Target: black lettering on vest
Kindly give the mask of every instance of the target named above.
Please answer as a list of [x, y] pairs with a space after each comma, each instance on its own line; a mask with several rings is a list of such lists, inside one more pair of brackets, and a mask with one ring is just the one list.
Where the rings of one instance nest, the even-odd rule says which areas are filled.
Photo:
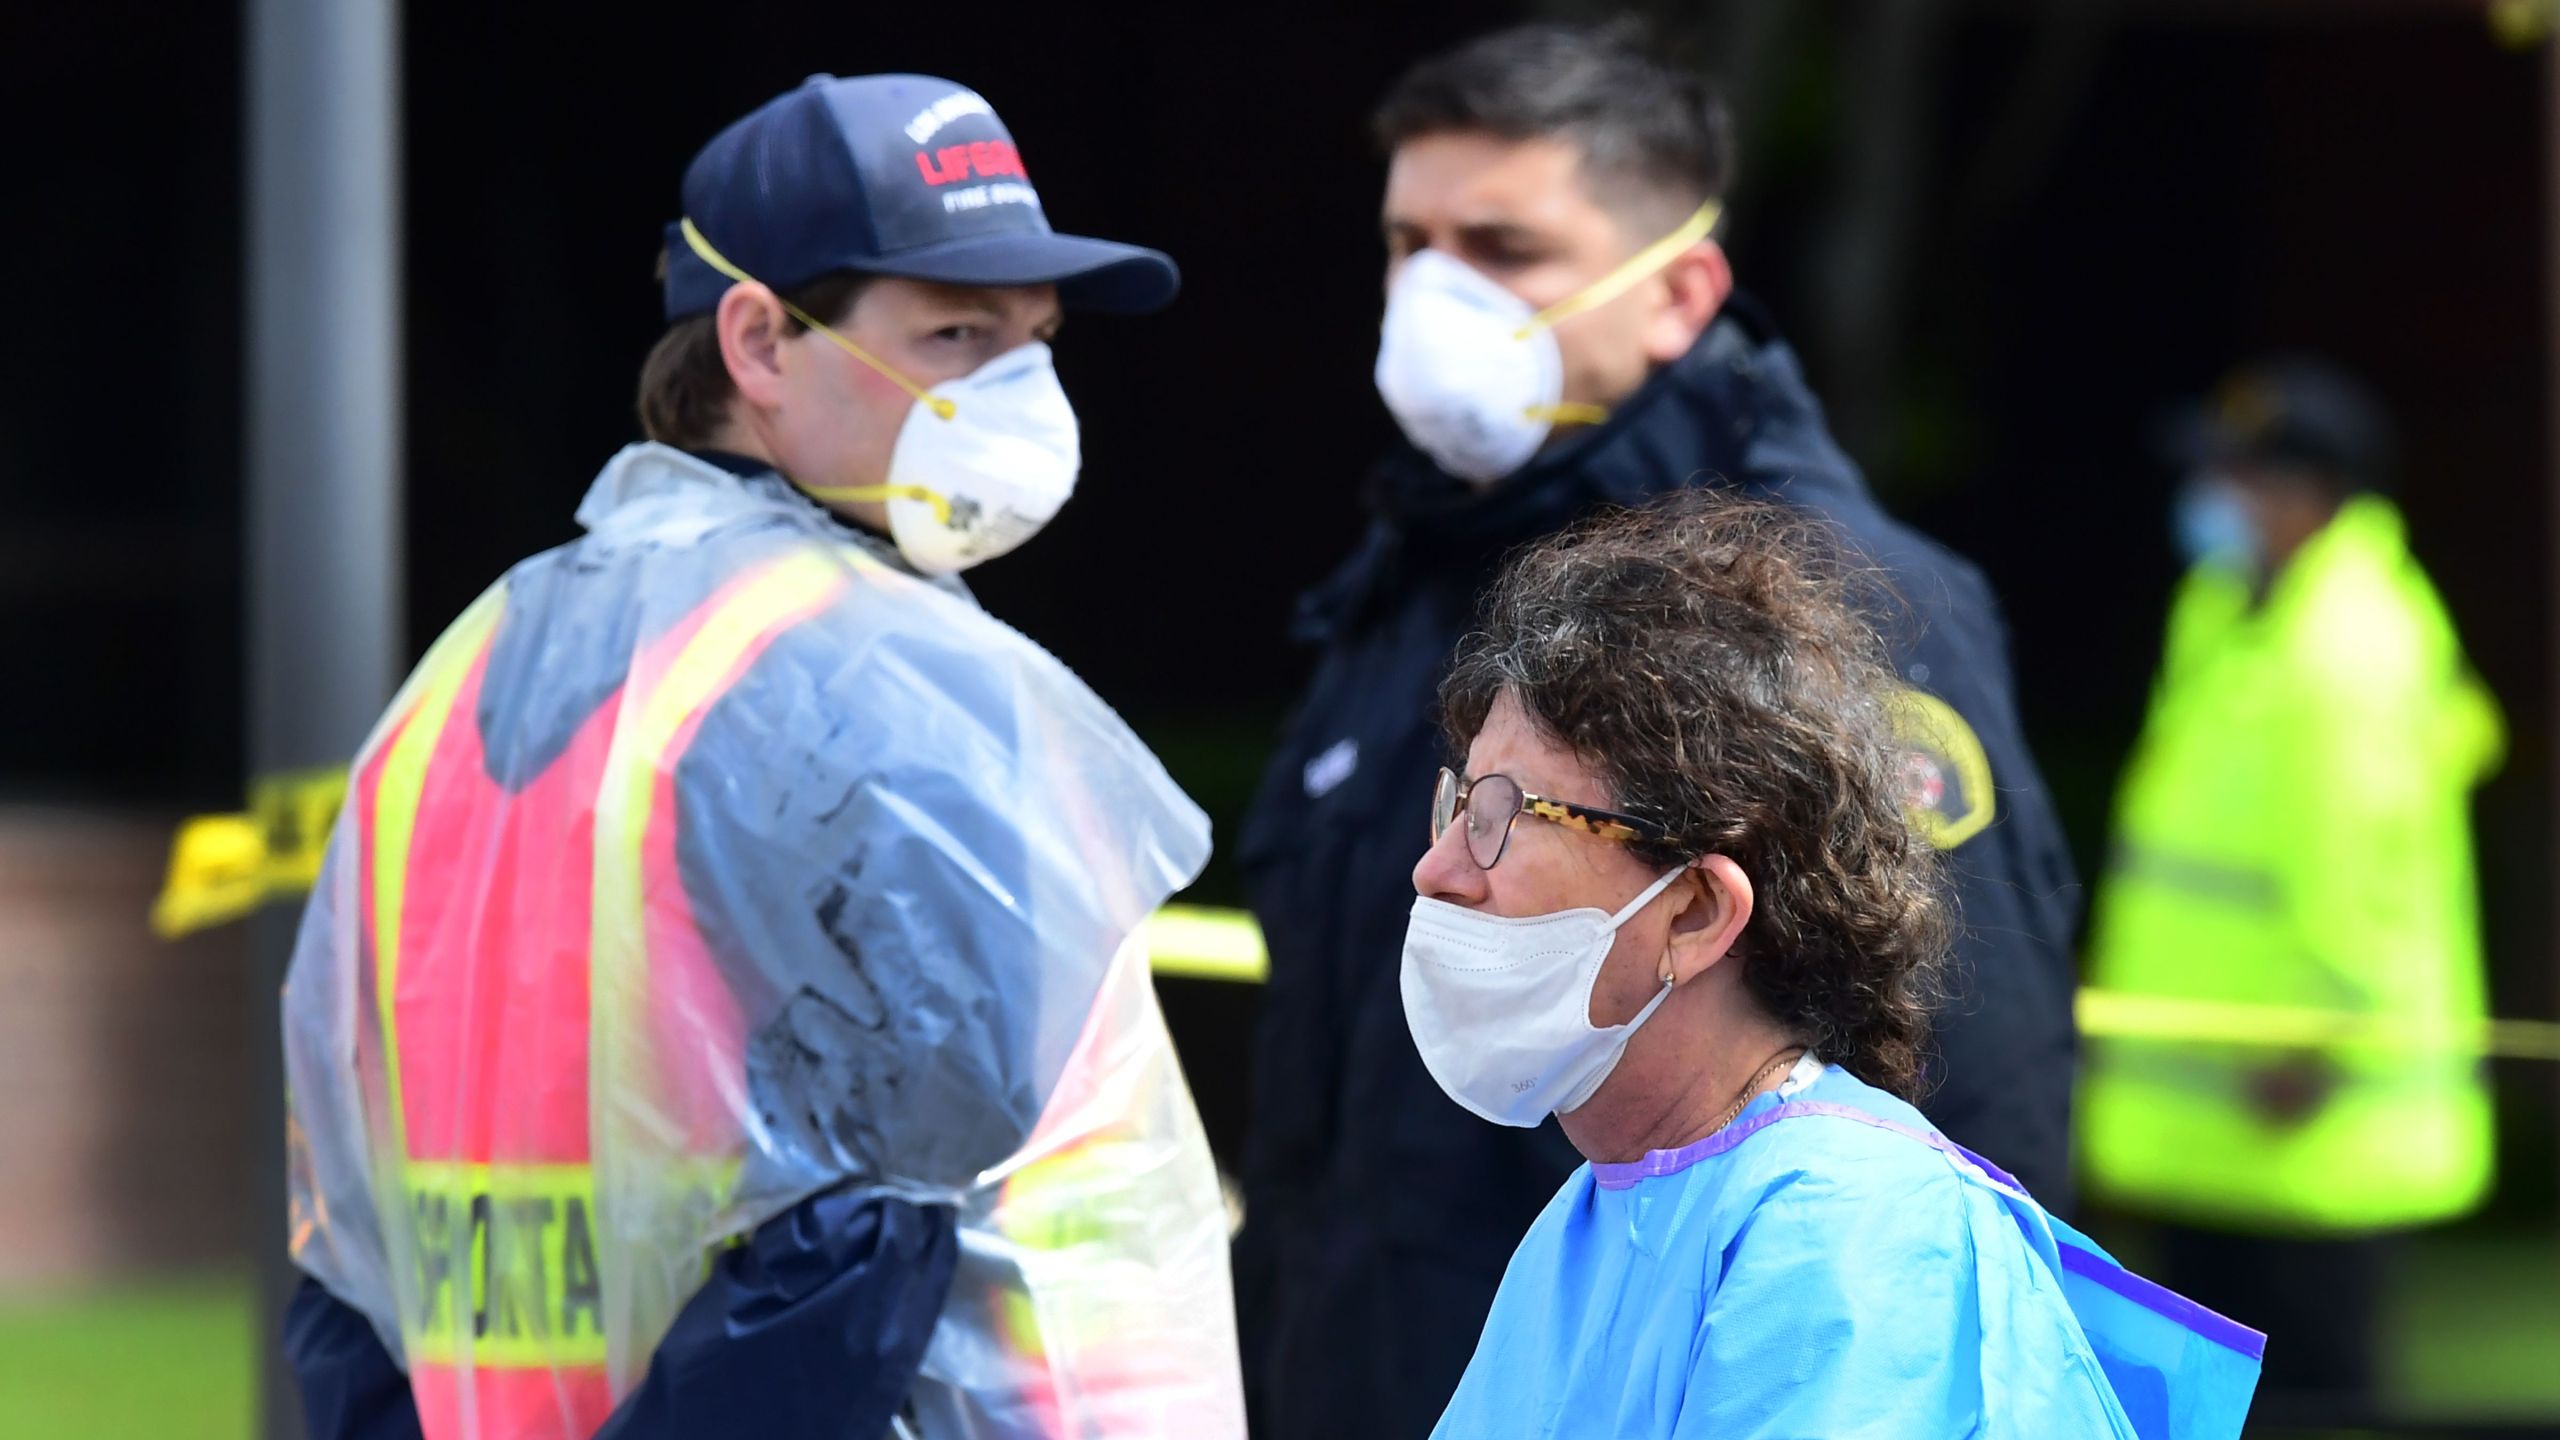
[[601, 1333], [600, 1288], [586, 1202], [573, 1194], [564, 1200], [563, 1287], [561, 1335], [568, 1336], [578, 1333], [578, 1316], [583, 1312], [589, 1333]]
[[534, 1196], [507, 1199], [498, 1214], [499, 1228], [493, 1232], [493, 1252], [504, 1251], [497, 1270], [504, 1278], [498, 1289], [499, 1322], [505, 1336], [518, 1337], [529, 1331], [538, 1337], [549, 1332], [543, 1235], [551, 1224], [556, 1208], [550, 1197]]
[[444, 1328], [453, 1265], [450, 1202], [445, 1194], [416, 1193], [412, 1197], [415, 1216], [414, 1244], [418, 1278], [418, 1327], [430, 1333]]
[[472, 1194], [470, 1202], [471, 1241], [479, 1261], [476, 1271], [478, 1283], [475, 1287], [473, 1313], [473, 1336], [482, 1339], [488, 1334], [491, 1315], [491, 1303], [497, 1289], [495, 1272], [497, 1247], [491, 1234], [492, 1198], [484, 1192]]

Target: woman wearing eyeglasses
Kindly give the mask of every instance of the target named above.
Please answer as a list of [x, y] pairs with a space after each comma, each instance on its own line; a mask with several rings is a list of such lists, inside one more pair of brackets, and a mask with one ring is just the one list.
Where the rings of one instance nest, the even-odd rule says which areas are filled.
[[1552, 1113], [1589, 1163], [1568, 1179], [1519, 1247], [1438, 1436], [1837, 1437], [2236, 1435], [2255, 1376], [2255, 1336], [2132, 1276], [2042, 1210], [1997, 1168], [1942, 1139], [1908, 1101], [1920, 1089], [1928, 1010], [1948, 941], [1936, 857], [1906, 823], [1892, 674], [1823, 538], [1780, 508], [1707, 496], [1597, 522], [1538, 545], [1508, 564], [1442, 690], [1444, 724], [1465, 768], [1441, 774], [1400, 977], [1407, 1016], [1424, 1064], [1456, 1103], [1499, 1125], [1536, 1126]]

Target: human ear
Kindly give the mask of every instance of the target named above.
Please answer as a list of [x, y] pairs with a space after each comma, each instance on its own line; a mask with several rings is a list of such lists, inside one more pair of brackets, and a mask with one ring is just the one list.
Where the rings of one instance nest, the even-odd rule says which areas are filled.
[[714, 314], [723, 362], [740, 397], [758, 408], [772, 409], [780, 403], [783, 387], [780, 346], [791, 334], [786, 314], [774, 293], [760, 283], [742, 282], [725, 291]]
[[1659, 978], [1668, 984], [1684, 984], [1720, 964], [1737, 945], [1753, 910], [1754, 894], [1750, 879], [1737, 862], [1722, 854], [1711, 854], [1694, 862], [1680, 889], [1681, 902], [1671, 919]]
[[1731, 292], [1733, 283], [1729, 260], [1716, 240], [1706, 239], [1684, 251], [1660, 272], [1659, 303], [1645, 322], [1642, 339], [1646, 356], [1652, 364], [1668, 364], [1686, 354], [1721, 310]]

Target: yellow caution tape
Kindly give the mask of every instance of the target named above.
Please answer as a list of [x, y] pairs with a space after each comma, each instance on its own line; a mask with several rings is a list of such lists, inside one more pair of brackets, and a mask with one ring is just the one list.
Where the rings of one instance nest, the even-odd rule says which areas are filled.
[[349, 776], [341, 768], [307, 770], [262, 778], [251, 785], [250, 812], [265, 838], [271, 879], [280, 894], [300, 893], [316, 884], [336, 817], [344, 801]]
[[1246, 983], [1262, 983], [1268, 977], [1268, 957], [1258, 925], [1250, 915], [1241, 911], [1169, 904], [1148, 920], [1141, 932], [1155, 974]]
[[295, 772], [262, 778], [252, 785], [248, 813], [196, 817], [185, 822], [177, 833], [163, 890], [152, 908], [151, 927], [166, 940], [241, 919], [272, 901], [305, 893], [317, 882], [332, 825], [344, 799], [347, 777], [341, 769]]
[[[2144, 995], [2089, 988], [2078, 992], [2076, 1011], [2083, 1036], [2292, 1049], [2419, 1051], [2516, 1060], [2560, 1061], [2560, 1021], [2494, 1020], [2460, 1024], [2415, 1021], [2399, 1016]], [[1268, 961], [1256, 921], [1242, 911], [1170, 905], [1144, 931], [1156, 974], [1257, 983], [1267, 979]]]
[[244, 916], [263, 904], [268, 894], [265, 842], [257, 824], [246, 814], [201, 816], [185, 821], [176, 835], [164, 889], [151, 910], [152, 929], [163, 939], [173, 939]]
[[[2425, 1021], [2401, 1016], [2157, 996], [2083, 988], [2075, 1007], [2085, 1037], [2273, 1048], [2445, 1053], [2486, 1058], [2560, 1062], [2560, 1022], [2523, 1020]], [[345, 773], [317, 771], [271, 778], [252, 787], [252, 813], [196, 817], [178, 831], [166, 885], [151, 915], [154, 930], [167, 939], [239, 919], [270, 901], [305, 892], [316, 882], [331, 825], [345, 793]], [[1155, 974], [1253, 985], [1268, 980], [1269, 959], [1259, 927], [1246, 911], [1168, 904], [1140, 930]]]

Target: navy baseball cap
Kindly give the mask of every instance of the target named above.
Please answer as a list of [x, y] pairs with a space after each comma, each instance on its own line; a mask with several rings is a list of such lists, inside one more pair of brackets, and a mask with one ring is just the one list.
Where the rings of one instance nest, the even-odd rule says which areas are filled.
[[2341, 489], [2381, 489], [2388, 482], [2394, 447], [2391, 426], [2380, 404], [2357, 380], [2324, 361], [2305, 356], [2279, 356], [2245, 367], [2226, 378], [2209, 399], [2188, 405], [2171, 416], [2166, 447], [2174, 461], [2191, 466], [2246, 464], [2282, 465], [2315, 471]]
[[[727, 127], [696, 155], [683, 178], [684, 217], [733, 267], [782, 292], [842, 270], [971, 286], [1057, 285], [1064, 304], [1103, 312], [1144, 313], [1164, 307], [1179, 289], [1179, 271], [1169, 257], [1153, 249], [1054, 232], [1008, 131], [982, 96], [954, 82], [924, 75], [891, 74], [843, 78], [820, 74]], [[709, 311], [734, 281], [694, 252], [676, 222], [668, 228], [664, 312], [669, 323]]]

